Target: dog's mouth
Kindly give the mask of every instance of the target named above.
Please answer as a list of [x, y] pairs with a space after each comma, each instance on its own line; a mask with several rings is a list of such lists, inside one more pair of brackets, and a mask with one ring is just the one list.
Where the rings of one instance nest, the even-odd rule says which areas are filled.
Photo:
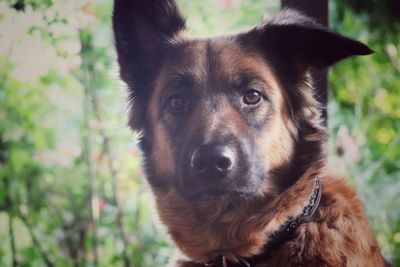
[[257, 197], [260, 193], [260, 188], [264, 179], [261, 177], [267, 177], [259, 174], [251, 175], [244, 173], [238, 177], [233, 177], [229, 180], [224, 180], [220, 181], [216, 179], [211, 181], [183, 179], [180, 179], [175, 185], [175, 187], [179, 193], [181, 195], [186, 199], [193, 202], [200, 201], [224, 201], [232, 199], [247, 199]]
[[225, 201], [233, 199], [248, 199], [256, 196], [255, 195], [254, 192], [243, 191], [235, 190], [212, 189], [210, 190], [204, 190], [192, 192], [182, 192], [182, 195], [187, 199], [194, 202], [201, 201], [201, 202], [208, 201]]

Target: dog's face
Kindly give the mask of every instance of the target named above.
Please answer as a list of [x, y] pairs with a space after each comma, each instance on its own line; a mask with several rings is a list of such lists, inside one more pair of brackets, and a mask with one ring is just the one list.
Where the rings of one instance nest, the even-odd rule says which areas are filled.
[[287, 163], [291, 156], [293, 134], [284, 101], [284, 95], [271, 67], [257, 54], [240, 47], [234, 40], [225, 39], [209, 40], [191, 40], [177, 39], [171, 44], [157, 76], [154, 80], [154, 91], [150, 96], [146, 113], [148, 123], [144, 132], [152, 134], [150, 158], [148, 163], [155, 172], [153, 177], [156, 183], [167, 183], [189, 200], [219, 199], [227, 195], [257, 195], [275, 188], [269, 173]]
[[[369, 54], [372, 50], [358, 42], [328, 31], [311, 20], [293, 11], [286, 11], [272, 20], [250, 31], [232, 36], [209, 39], [190, 39], [185, 36], [185, 23], [173, 0], [116, 0], [113, 19], [116, 44], [122, 79], [127, 83], [132, 103], [130, 126], [142, 134], [141, 147], [144, 153], [147, 178], [155, 191], [162, 220], [167, 223], [173, 237], [189, 254], [196, 249], [187, 249], [188, 246], [205, 246], [188, 237], [195, 231], [193, 224], [200, 219], [203, 209], [208, 214], [219, 206], [230, 207], [223, 203], [236, 200], [244, 211], [225, 211], [230, 220], [250, 215], [253, 198], [264, 203], [275, 199], [299, 179], [312, 163], [323, 160], [323, 145], [326, 136], [313, 95], [312, 82], [309, 72], [311, 68], [324, 68], [344, 58], [359, 54]], [[207, 244], [217, 250], [217, 244]]]

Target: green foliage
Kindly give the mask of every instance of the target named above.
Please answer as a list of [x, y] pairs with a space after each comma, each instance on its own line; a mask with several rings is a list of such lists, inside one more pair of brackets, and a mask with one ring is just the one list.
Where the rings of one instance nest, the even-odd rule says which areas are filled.
[[225, 34], [228, 32], [237, 31], [244, 28], [256, 25], [262, 21], [263, 17], [274, 12], [279, 10], [279, 0], [266, 1], [260, 0], [242, 1], [238, 0], [228, 1], [223, 0], [215, 1], [213, 0], [197, 1], [177, 0], [185, 15], [188, 19], [188, 25], [189, 33], [197, 37], [207, 37], [217, 35]]
[[[7, 0], [0, 3], [0, 266], [11, 266], [14, 259], [19, 266], [95, 266], [123, 266], [127, 260], [132, 266], [164, 266], [171, 255], [173, 248], [161, 226], [157, 225], [151, 196], [140, 169], [139, 153], [129, 130], [125, 127], [126, 115], [124, 87], [119, 81], [113, 48], [110, 18], [112, 1], [98, 0], [92, 2], [72, 1]], [[400, 36], [389, 27], [380, 27], [373, 23], [367, 13], [358, 10], [357, 16], [343, 0], [332, 1], [331, 25], [335, 30], [369, 43], [376, 53], [371, 57], [355, 59], [339, 64], [330, 73], [330, 125], [332, 134], [331, 163], [351, 176], [364, 201], [367, 212], [386, 256], [392, 259], [400, 266], [400, 169], [400, 137], [399, 133], [400, 103]], [[261, 17], [279, 9], [279, 1], [249, 0], [188, 1], [179, 0], [187, 17], [191, 36], [209, 36], [245, 28], [261, 21]]]
[[[136, 266], [163, 266], [169, 254], [157, 252], [169, 249], [165, 236], [155, 229], [153, 214], [150, 210], [152, 200], [145, 187], [139, 166], [138, 152], [125, 125], [124, 93], [119, 83], [114, 59], [110, 21], [111, 1], [98, 1], [93, 4], [59, 1], [45, 3], [41, 1], [25, 1], [23, 11], [14, 9], [15, 2], [0, 3], [0, 121], [0, 167], [0, 266], [11, 266], [13, 254], [19, 266], [91, 266], [95, 264], [95, 251], [98, 255], [97, 266], [122, 266], [122, 250], [128, 251], [128, 260]], [[118, 211], [123, 214], [122, 227], [126, 234], [127, 244], [123, 243], [116, 220]], [[15, 242], [15, 252], [12, 251], [11, 242]], [[97, 246], [93, 241], [95, 235]]]

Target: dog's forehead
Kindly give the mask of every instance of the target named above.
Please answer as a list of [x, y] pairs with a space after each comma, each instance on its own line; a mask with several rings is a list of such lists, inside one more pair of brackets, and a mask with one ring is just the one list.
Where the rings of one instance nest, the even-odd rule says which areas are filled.
[[235, 42], [234, 38], [217, 38], [215, 39], [189, 40], [173, 44], [169, 49], [168, 57], [164, 66], [164, 76], [166, 80], [184, 80], [194, 83], [196, 88], [203, 90], [218, 90], [219, 87], [232, 86], [239, 86], [246, 80], [253, 78], [261, 81], [266, 79], [272, 75], [264, 60], [243, 48]]

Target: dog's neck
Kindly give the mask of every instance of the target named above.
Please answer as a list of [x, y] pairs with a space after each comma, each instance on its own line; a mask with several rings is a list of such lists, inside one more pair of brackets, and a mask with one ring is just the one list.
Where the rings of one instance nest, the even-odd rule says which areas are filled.
[[315, 176], [314, 187], [310, 196], [307, 202], [303, 206], [302, 212], [295, 216], [288, 218], [287, 222], [280, 226], [280, 229], [276, 231], [268, 233], [268, 242], [263, 246], [262, 253], [258, 255], [251, 257], [245, 258], [235, 254], [236, 259], [234, 259], [235, 263], [229, 260], [223, 254], [219, 255], [213, 260], [204, 264], [205, 266], [214, 267], [251, 267], [265, 259], [271, 251], [278, 248], [285, 242], [293, 238], [295, 231], [300, 224], [307, 220], [311, 218], [317, 209], [321, 200], [322, 190], [319, 176]]

